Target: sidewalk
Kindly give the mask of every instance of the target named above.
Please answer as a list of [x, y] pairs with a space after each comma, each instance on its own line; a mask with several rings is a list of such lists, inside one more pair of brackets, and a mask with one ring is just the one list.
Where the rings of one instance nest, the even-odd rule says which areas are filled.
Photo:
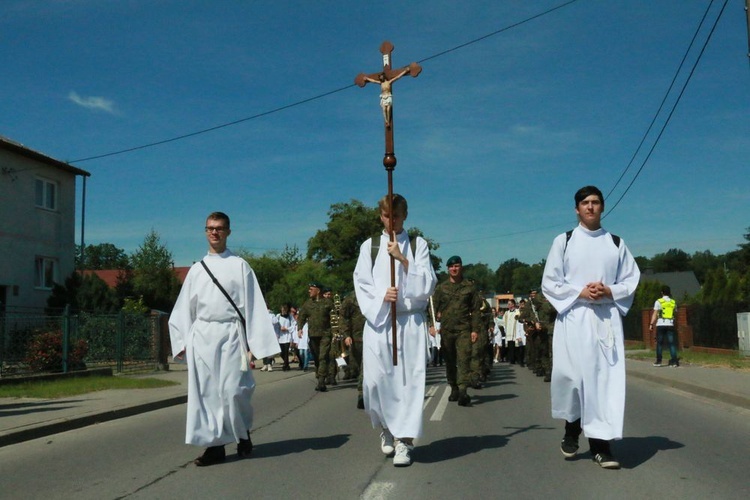
[[[0, 447], [9, 445], [111, 420], [184, 403], [187, 399], [187, 374], [184, 365], [170, 365], [170, 371], [152, 373], [143, 376], [177, 381], [180, 385], [154, 389], [116, 390], [103, 391], [55, 400], [0, 398]], [[653, 367], [650, 362], [635, 360], [626, 360], [627, 376], [638, 378], [746, 409], [750, 409], [750, 372], [739, 372], [721, 368], [707, 368], [699, 366], [682, 366], [678, 368]], [[256, 383], [260, 384], [281, 378], [307, 375], [295, 369], [288, 372], [265, 374], [255, 373]]]

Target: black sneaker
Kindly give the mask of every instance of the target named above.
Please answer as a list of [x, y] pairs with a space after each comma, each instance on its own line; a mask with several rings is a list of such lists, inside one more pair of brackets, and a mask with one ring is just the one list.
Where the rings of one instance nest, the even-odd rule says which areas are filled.
[[201, 467], [205, 466], [209, 466], [217, 464], [224, 462], [226, 457], [225, 453], [225, 449], [223, 445], [217, 446], [208, 447], [203, 454], [194, 460], [195, 465]]
[[561, 451], [565, 458], [571, 458], [575, 457], [579, 448], [579, 440], [578, 436], [574, 436], [566, 434], [563, 439], [561, 445]]
[[252, 452], [253, 446], [250, 436], [249, 431], [247, 439], [240, 439], [237, 448], [237, 455], [241, 458], [246, 458], [250, 457]]
[[595, 462], [603, 468], [608, 469], [620, 469], [620, 464], [615, 458], [608, 454], [604, 453], [598, 453], [593, 456], [593, 461]]

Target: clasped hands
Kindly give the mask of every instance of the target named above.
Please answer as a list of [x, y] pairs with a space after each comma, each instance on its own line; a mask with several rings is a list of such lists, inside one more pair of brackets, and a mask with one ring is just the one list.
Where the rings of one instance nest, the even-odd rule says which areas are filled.
[[607, 286], [600, 282], [591, 282], [586, 285], [580, 292], [579, 297], [595, 301], [599, 300], [605, 297], [612, 298], [612, 293], [610, 287]]

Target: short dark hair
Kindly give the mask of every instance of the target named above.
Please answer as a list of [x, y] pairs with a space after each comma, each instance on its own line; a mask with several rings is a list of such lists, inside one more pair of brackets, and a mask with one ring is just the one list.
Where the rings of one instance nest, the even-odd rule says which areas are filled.
[[577, 208], [580, 202], [589, 196], [596, 195], [599, 199], [603, 208], [604, 204], [604, 200], [602, 192], [595, 186], [589, 185], [581, 188], [576, 192], [574, 197], [575, 201], [575, 207]]
[[661, 293], [664, 295], [671, 296], [671, 290], [669, 286], [665, 285], [661, 287]]
[[225, 222], [226, 224], [226, 228], [230, 230], [230, 219], [228, 215], [222, 212], [213, 212], [212, 213], [208, 215], [207, 220], [220, 220]]

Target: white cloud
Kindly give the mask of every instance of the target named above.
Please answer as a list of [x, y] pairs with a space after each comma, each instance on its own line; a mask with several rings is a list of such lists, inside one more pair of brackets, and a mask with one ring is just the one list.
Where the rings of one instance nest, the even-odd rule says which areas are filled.
[[78, 105], [88, 109], [99, 110], [113, 114], [115, 113], [114, 102], [106, 98], [93, 96], [85, 97], [79, 96], [75, 91], [71, 91], [68, 95], [69, 99]]

